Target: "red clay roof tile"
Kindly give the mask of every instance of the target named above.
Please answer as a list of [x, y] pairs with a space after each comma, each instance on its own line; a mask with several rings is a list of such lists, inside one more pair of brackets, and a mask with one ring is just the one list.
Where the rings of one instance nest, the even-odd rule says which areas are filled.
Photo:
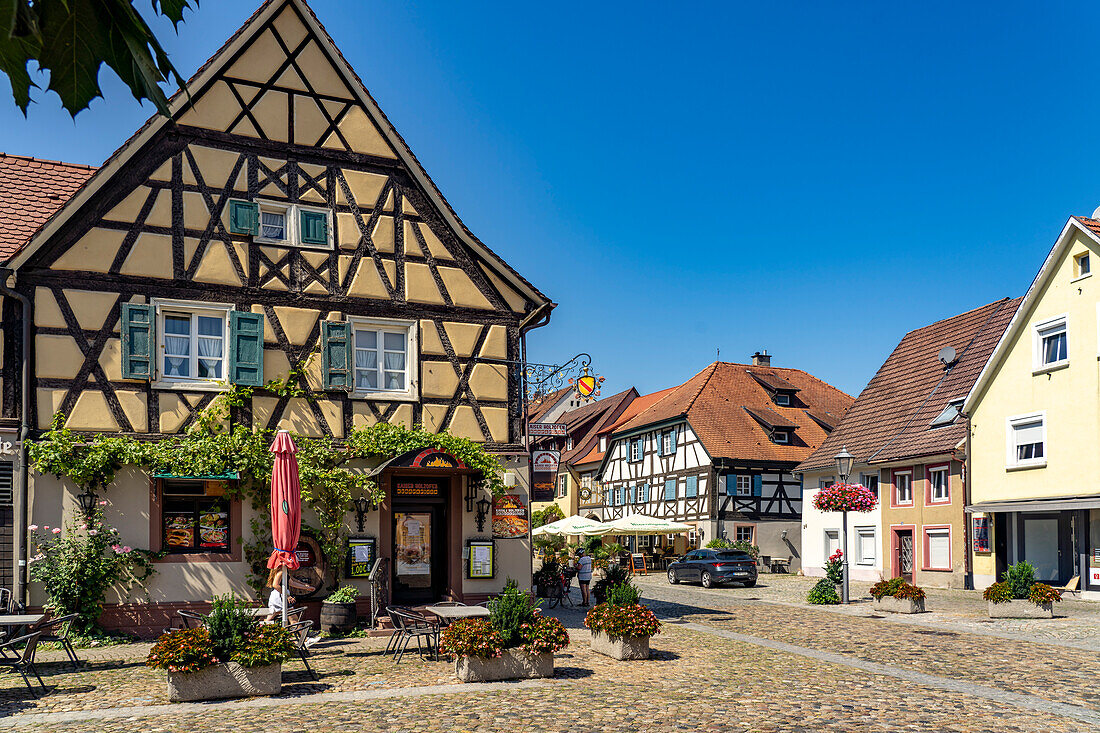
[[7, 260], [29, 241], [34, 234], [96, 171], [94, 167], [0, 153], [0, 260]]

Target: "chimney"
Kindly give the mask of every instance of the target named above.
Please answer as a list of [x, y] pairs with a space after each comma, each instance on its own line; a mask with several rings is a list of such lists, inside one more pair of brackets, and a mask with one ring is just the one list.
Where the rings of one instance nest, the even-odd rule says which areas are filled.
[[752, 356], [752, 364], [755, 366], [762, 366], [766, 367], [771, 365], [771, 357], [766, 350], [756, 352]]

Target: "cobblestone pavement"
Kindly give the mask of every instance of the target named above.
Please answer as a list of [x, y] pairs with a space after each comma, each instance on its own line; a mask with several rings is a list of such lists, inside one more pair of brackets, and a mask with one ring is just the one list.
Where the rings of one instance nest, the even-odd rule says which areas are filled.
[[[0, 724], [28, 731], [191, 731], [195, 733], [271, 731], [631, 731], [822, 731], [1093, 731], [1100, 728], [1100, 697], [1089, 690], [1100, 669], [1100, 658], [1094, 653], [1037, 643], [964, 634], [928, 634], [929, 628], [782, 604], [796, 601], [754, 602], [766, 588], [712, 590], [683, 585], [672, 587], [644, 578], [639, 581], [648, 602], [670, 621], [653, 641], [654, 654], [648, 662], [618, 662], [590, 652], [581, 609], [553, 610], [569, 627], [573, 643], [556, 659], [556, 678], [519, 685], [504, 682], [475, 689], [455, 683], [452, 664], [407, 656], [399, 666], [381, 654], [385, 639], [321, 642], [313, 661], [323, 680], [310, 682], [297, 661], [286, 664], [281, 697], [177, 707], [165, 704], [163, 674], [142, 665], [147, 644], [97, 650], [90, 670], [72, 674], [59, 663], [43, 664], [47, 683], [58, 687], [39, 701], [29, 699], [17, 675], [0, 676]], [[796, 592], [794, 583], [776, 591]]]

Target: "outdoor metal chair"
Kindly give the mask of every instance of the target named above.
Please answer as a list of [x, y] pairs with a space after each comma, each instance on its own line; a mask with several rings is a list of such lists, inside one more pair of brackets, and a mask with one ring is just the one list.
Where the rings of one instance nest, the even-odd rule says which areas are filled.
[[307, 671], [315, 681], [319, 681], [319, 675], [313, 670], [308, 661], [310, 654], [309, 648], [306, 643], [308, 638], [308, 633], [314, 622], [306, 620], [289, 625], [287, 629], [295, 635], [296, 650]]
[[305, 607], [297, 607], [287, 610], [287, 626], [288, 628], [302, 620], [302, 616], [306, 610]]
[[424, 648], [421, 639], [427, 644], [429, 654], [433, 655], [437, 652], [440, 625], [430, 621], [422, 615], [395, 609], [391, 609], [391, 618], [402, 631], [394, 651], [395, 663], [399, 664], [410, 642], [415, 639], [417, 643], [419, 656], [424, 657]]
[[[13, 659], [6, 657], [0, 658], [0, 666], [10, 667], [20, 673], [32, 696], [37, 699], [38, 696], [28, 676], [28, 672], [33, 673], [44, 693], [49, 690], [42, 680], [35, 666], [35, 657], [39, 640], [41, 636], [41, 631], [36, 631], [29, 634], [12, 639], [4, 643], [1, 647], [6, 651], [17, 652], [17, 657]], [[20, 644], [25, 644], [20, 652], [17, 648]]]
[[184, 628], [188, 629], [199, 628], [203, 626], [206, 621], [202, 615], [192, 612], [181, 610], [177, 612], [183, 621]]
[[402, 633], [402, 629], [399, 625], [398, 621], [391, 612], [395, 610], [411, 613], [411, 609], [401, 606], [388, 606], [386, 609], [386, 615], [389, 617], [394, 628], [387, 642], [386, 648], [384, 652], [384, 656], [392, 652], [396, 653], [396, 642], [400, 640]]
[[75, 671], [79, 669], [82, 665], [69, 638], [72, 623], [79, 614], [73, 613], [49, 621], [41, 625], [38, 629], [41, 633], [40, 641], [54, 641], [59, 642], [66, 653]]
[[463, 607], [468, 605], [460, 601], [452, 600], [447, 600], [445, 601], [440, 601], [432, 604], [432, 605], [444, 607]]

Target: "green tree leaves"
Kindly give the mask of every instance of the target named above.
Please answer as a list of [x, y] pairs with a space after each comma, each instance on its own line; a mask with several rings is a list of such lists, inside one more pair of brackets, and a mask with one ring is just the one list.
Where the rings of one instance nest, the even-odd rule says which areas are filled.
[[[105, 63], [129, 87], [136, 100], [151, 100], [162, 114], [168, 114], [168, 99], [159, 84], [173, 81], [182, 88], [185, 82], [171, 63], [162, 46], [130, 0], [0, 0], [0, 69], [10, 80], [15, 102], [25, 114], [31, 100], [30, 88], [38, 88], [27, 68], [31, 62], [49, 74], [48, 89], [59, 96], [65, 109], [74, 116], [102, 94], [98, 79], [100, 67]], [[185, 9], [193, 7], [191, 0], [151, 0], [152, 11], [167, 18], [178, 28]]]

